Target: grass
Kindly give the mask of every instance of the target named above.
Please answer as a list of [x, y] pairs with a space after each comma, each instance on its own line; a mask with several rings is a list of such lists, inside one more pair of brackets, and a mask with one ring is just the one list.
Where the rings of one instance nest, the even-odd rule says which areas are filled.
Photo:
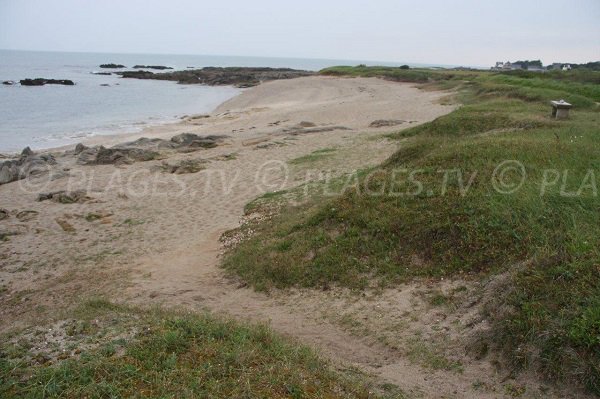
[[[359, 289], [375, 285], [386, 286], [420, 277], [456, 277], [478, 279], [508, 274], [505, 290], [497, 294], [488, 315], [493, 324], [490, 344], [503, 350], [514, 369], [534, 367], [550, 379], [584, 384], [591, 392], [600, 393], [600, 206], [598, 191], [600, 171], [600, 113], [598, 107], [598, 73], [513, 74], [433, 71], [376, 67], [336, 67], [322, 71], [327, 75], [376, 76], [399, 81], [421, 82], [454, 89], [463, 106], [451, 113], [426, 124], [398, 132], [394, 137], [404, 140], [401, 149], [378, 168], [360, 176], [358, 184], [328, 201], [320, 197], [296, 207], [286, 207], [278, 217], [254, 227], [258, 233], [227, 254], [223, 266], [260, 290], [291, 287], [327, 287], [333, 284]], [[575, 105], [571, 119], [564, 121], [551, 120], [549, 101], [561, 97]], [[501, 175], [502, 166], [517, 166]]]
[[325, 148], [314, 151], [310, 154], [289, 160], [289, 164], [296, 165], [311, 163], [318, 161], [325, 158], [335, 152], [337, 150], [334, 148]]
[[[25, 355], [46, 338], [43, 329], [31, 335], [31, 341], [23, 340], [9, 348], [5, 340], [0, 361], [0, 397], [5, 398], [79, 398], [129, 397], [162, 398], [166, 397], [245, 398], [361, 398], [374, 397], [367, 384], [355, 376], [344, 376], [334, 371], [309, 349], [292, 344], [277, 336], [264, 326], [238, 324], [212, 317], [160, 311], [142, 311], [97, 300], [86, 303], [76, 311], [77, 322], [65, 329], [66, 351], [49, 361], [48, 355], [42, 353], [26, 360]], [[401, 392], [396, 392], [392, 397], [401, 397]], [[78, 353], [76, 348], [88, 348]]]

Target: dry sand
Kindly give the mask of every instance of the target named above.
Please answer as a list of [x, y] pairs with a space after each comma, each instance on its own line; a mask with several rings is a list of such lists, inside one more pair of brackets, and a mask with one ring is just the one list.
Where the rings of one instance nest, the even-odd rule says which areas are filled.
[[[0, 186], [0, 208], [8, 209], [12, 216], [0, 222], [1, 229], [21, 233], [0, 244], [1, 331], [58, 317], [56, 310], [98, 294], [129, 303], [183, 306], [193, 310], [205, 310], [271, 324], [274, 329], [319, 349], [341, 367], [352, 365], [399, 386], [407, 392], [428, 397], [503, 397], [503, 379], [487, 362], [465, 362], [464, 372], [432, 370], [408, 356], [412, 351], [403, 338], [408, 334], [423, 336], [434, 330], [433, 325], [454, 326], [425, 303], [422, 292], [433, 289], [423, 282], [363, 298], [347, 292], [290, 291], [261, 294], [227, 280], [218, 266], [221, 233], [239, 226], [247, 203], [265, 192], [293, 187], [319, 177], [320, 171], [338, 176], [381, 163], [396, 150], [399, 142], [386, 139], [383, 134], [432, 120], [456, 108], [439, 101], [449, 93], [421, 90], [409, 84], [394, 83], [378, 79], [313, 77], [266, 83], [246, 91], [223, 104], [207, 117], [189, 118], [177, 124], [149, 128], [138, 134], [100, 138], [106, 146], [143, 136], [167, 138], [183, 132], [229, 135], [223, 146], [186, 154], [171, 155], [168, 159], [123, 166], [78, 166], [70, 157], [58, 158], [65, 175], [51, 181], [46, 178]], [[94, 200], [81, 204], [64, 204], [36, 201], [37, 192], [84, 188]], [[206, 161], [204, 171], [176, 176], [157, 171], [162, 162], [174, 163], [187, 159]], [[304, 162], [288, 162], [322, 148], [333, 149], [326, 156]], [[370, 128], [371, 122], [382, 119], [407, 121], [396, 127]], [[474, 319], [477, 315], [467, 312], [461, 318]], [[21, 221], [16, 214], [27, 210], [35, 213], [21, 214]]]

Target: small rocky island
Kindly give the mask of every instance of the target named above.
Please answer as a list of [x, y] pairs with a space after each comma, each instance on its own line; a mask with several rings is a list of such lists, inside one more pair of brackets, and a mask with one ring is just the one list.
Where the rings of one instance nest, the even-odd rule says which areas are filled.
[[137, 69], [145, 69], [164, 70], [169, 70], [174, 69], [174, 68], [166, 66], [154, 65], [136, 65], [132, 68]]
[[119, 69], [126, 68], [126, 66], [121, 64], [109, 63], [107, 64], [102, 64], [98, 67], [105, 69]]
[[213, 86], [222, 85], [232, 85], [242, 88], [255, 86], [265, 81], [294, 78], [314, 75], [314, 72], [287, 68], [272, 68], [262, 67], [256, 68], [234, 67], [206, 67], [201, 69], [197, 69], [162, 73], [156, 73], [149, 71], [134, 71], [118, 72], [124, 78], [148, 79], [176, 81], [181, 84], [201, 84]]
[[71, 86], [75, 84], [72, 80], [64, 79], [53, 79], [38, 78], [34, 79], [24, 79], [19, 81], [22, 86], [43, 86], [47, 84], [51, 84], [64, 85]]

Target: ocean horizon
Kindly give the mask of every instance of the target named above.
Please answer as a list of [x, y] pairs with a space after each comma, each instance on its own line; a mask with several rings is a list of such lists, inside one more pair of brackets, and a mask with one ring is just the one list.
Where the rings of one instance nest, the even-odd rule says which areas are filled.
[[178, 70], [211, 66], [220, 67], [236, 66], [245, 67], [284, 67], [316, 71], [330, 66], [359, 64], [397, 66], [404, 64], [377, 61], [229, 56], [58, 52], [10, 50], [0, 50], [0, 81], [17, 81], [28, 78], [68, 79], [75, 82], [75, 86], [48, 85], [40, 87], [28, 87], [17, 85], [0, 85], [0, 152], [16, 152], [27, 146], [36, 149], [44, 149], [73, 144], [94, 136], [137, 132], [148, 126], [174, 122], [186, 114], [198, 114], [210, 112], [222, 103], [238, 94], [242, 90], [229, 86], [180, 85], [174, 82], [149, 80], [123, 79], [117, 75], [97, 75], [93, 72], [106, 71], [99, 68], [100, 64], [115, 63], [131, 67], [135, 65], [163, 65]]

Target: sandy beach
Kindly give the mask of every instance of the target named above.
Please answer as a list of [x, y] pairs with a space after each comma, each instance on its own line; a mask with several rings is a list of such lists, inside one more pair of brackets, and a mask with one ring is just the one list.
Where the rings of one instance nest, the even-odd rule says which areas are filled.
[[[495, 389], [503, 386], [503, 376], [498, 374], [490, 362], [465, 356], [460, 327], [477, 319], [477, 308], [468, 308], [447, 318], [425, 300], [433, 290], [451, 292], [470, 283], [465, 281], [416, 282], [359, 296], [345, 289], [319, 290], [297, 289], [260, 293], [227, 276], [219, 266], [224, 247], [223, 234], [239, 227], [247, 218], [268, 216], [245, 211], [248, 203], [267, 193], [309, 186], [312, 182], [343, 177], [382, 163], [402, 145], [402, 141], [388, 139], [385, 135], [432, 120], [457, 108], [448, 101], [451, 92], [424, 90], [413, 85], [372, 78], [306, 77], [268, 82], [242, 92], [207, 115], [190, 115], [174, 124], [151, 127], [134, 134], [97, 137], [83, 144], [111, 146], [136, 140], [137, 145], [169, 144], [170, 138], [189, 133], [204, 137], [219, 137], [209, 148], [169, 148], [150, 161], [101, 165], [82, 165], [72, 147], [50, 150], [57, 162], [44, 174], [0, 186], [0, 208], [4, 210], [0, 226], [0, 298], [5, 305], [0, 309], [0, 332], [17, 331], [28, 326], [59, 323], [77, 303], [98, 297], [143, 307], [157, 305], [192, 311], [206, 311], [232, 318], [270, 325], [275, 331], [315, 348], [342, 370], [353, 366], [385, 383], [396, 384], [409, 393], [426, 397], [440, 397], [452, 391], [456, 397], [496, 397]], [[445, 348], [460, 357], [461, 371], [423, 368], [408, 357], [405, 337], [438, 336], [441, 327], [446, 331]], [[46, 193], [79, 193], [77, 198], [39, 198]], [[516, 381], [526, 385], [535, 384], [536, 378], [524, 374]], [[473, 390], [473, 381], [486, 381], [487, 392]], [[366, 330], [356, 331], [347, 320], [359, 320]]]
[[[447, 371], [426, 372], [388, 345], [382, 345], [373, 333], [370, 337], [357, 336], [340, 324], [340, 315], [352, 311], [371, 321], [374, 330], [382, 334], [393, 330], [407, 312], [420, 312], [433, 320], [436, 316], [423, 301], [419, 292], [428, 288], [426, 283], [400, 287], [357, 302], [354, 295], [339, 289], [330, 292], [295, 290], [262, 294], [228, 279], [219, 267], [222, 234], [241, 225], [246, 204], [265, 193], [288, 189], [320, 179], [343, 176], [381, 163], [397, 149], [400, 142], [387, 139], [385, 134], [429, 121], [454, 110], [457, 105], [441, 105], [450, 93], [422, 90], [412, 85], [365, 78], [310, 77], [269, 82], [248, 90], [218, 107], [211, 115], [191, 115], [179, 123], [149, 128], [136, 134], [97, 138], [84, 144], [108, 146], [144, 137], [166, 139], [182, 133], [228, 136], [217, 147], [185, 153], [166, 152], [157, 160], [119, 165], [79, 165], [74, 156], [56, 154], [57, 163], [49, 174], [0, 186], [0, 207], [8, 210], [8, 217], [0, 222], [1, 229], [12, 234], [1, 244], [0, 282], [3, 303], [0, 329], [5, 332], [24, 326], [60, 320], [62, 311], [90, 297], [106, 297], [115, 301], [145, 306], [161, 305], [198, 311], [205, 310], [236, 318], [269, 324], [277, 331], [315, 347], [341, 367], [352, 366], [431, 398], [448, 391], [472, 395], [471, 382], [479, 378], [497, 378], [487, 362], [465, 362], [463, 374], [449, 376]], [[84, 190], [86, 198], [73, 204], [37, 200], [40, 193]], [[165, 173], [165, 165], [179, 165], [183, 160], [202, 166], [194, 173]], [[428, 329], [428, 325], [414, 322], [413, 329]]]
[[[182, 255], [192, 251], [203, 256], [215, 252], [220, 233], [238, 226], [246, 204], [265, 192], [281, 190], [299, 185], [316, 176], [306, 171], [326, 171], [338, 175], [379, 164], [398, 148], [396, 142], [385, 139], [384, 134], [431, 120], [454, 109], [438, 103], [447, 93], [422, 91], [407, 84], [394, 84], [378, 79], [348, 79], [312, 77], [270, 82], [248, 90], [220, 106], [210, 115], [189, 118], [180, 123], [155, 127], [133, 135], [97, 138], [84, 144], [102, 144], [107, 146], [142, 137], [167, 139], [180, 133], [216, 134], [229, 136], [218, 147], [185, 154], [168, 154], [157, 160], [126, 165], [78, 165], [72, 156], [56, 155], [57, 163], [48, 174], [0, 186], [0, 203], [11, 215], [0, 222], [3, 230], [18, 233], [2, 244], [2, 271], [1, 284], [7, 288], [5, 295], [13, 295], [24, 290], [37, 291], [36, 298], [62, 288], [54, 282], [70, 274], [108, 272], [115, 265], [123, 266], [125, 275], [100, 281], [100, 285], [108, 284], [108, 280], [125, 283], [135, 270], [154, 274], [157, 283], [179, 288], [179, 279], [190, 277], [174, 272], [173, 267], [150, 271], [141, 257], [157, 260], [160, 254], [176, 253]], [[36, 200], [39, 193], [84, 190], [91, 199], [83, 203], [67, 204]], [[199, 161], [204, 169], [197, 173], [179, 174], [160, 173], [161, 164], [176, 164], [183, 160]], [[331, 149], [331, 154], [316, 163], [293, 165], [289, 161], [321, 149]], [[406, 121], [396, 126], [375, 128], [368, 127], [375, 120], [391, 120]], [[56, 220], [66, 220], [74, 229], [66, 232]], [[3, 317], [2, 329], [10, 326], [9, 318]], [[99, 214], [92, 222], [81, 215]]]

